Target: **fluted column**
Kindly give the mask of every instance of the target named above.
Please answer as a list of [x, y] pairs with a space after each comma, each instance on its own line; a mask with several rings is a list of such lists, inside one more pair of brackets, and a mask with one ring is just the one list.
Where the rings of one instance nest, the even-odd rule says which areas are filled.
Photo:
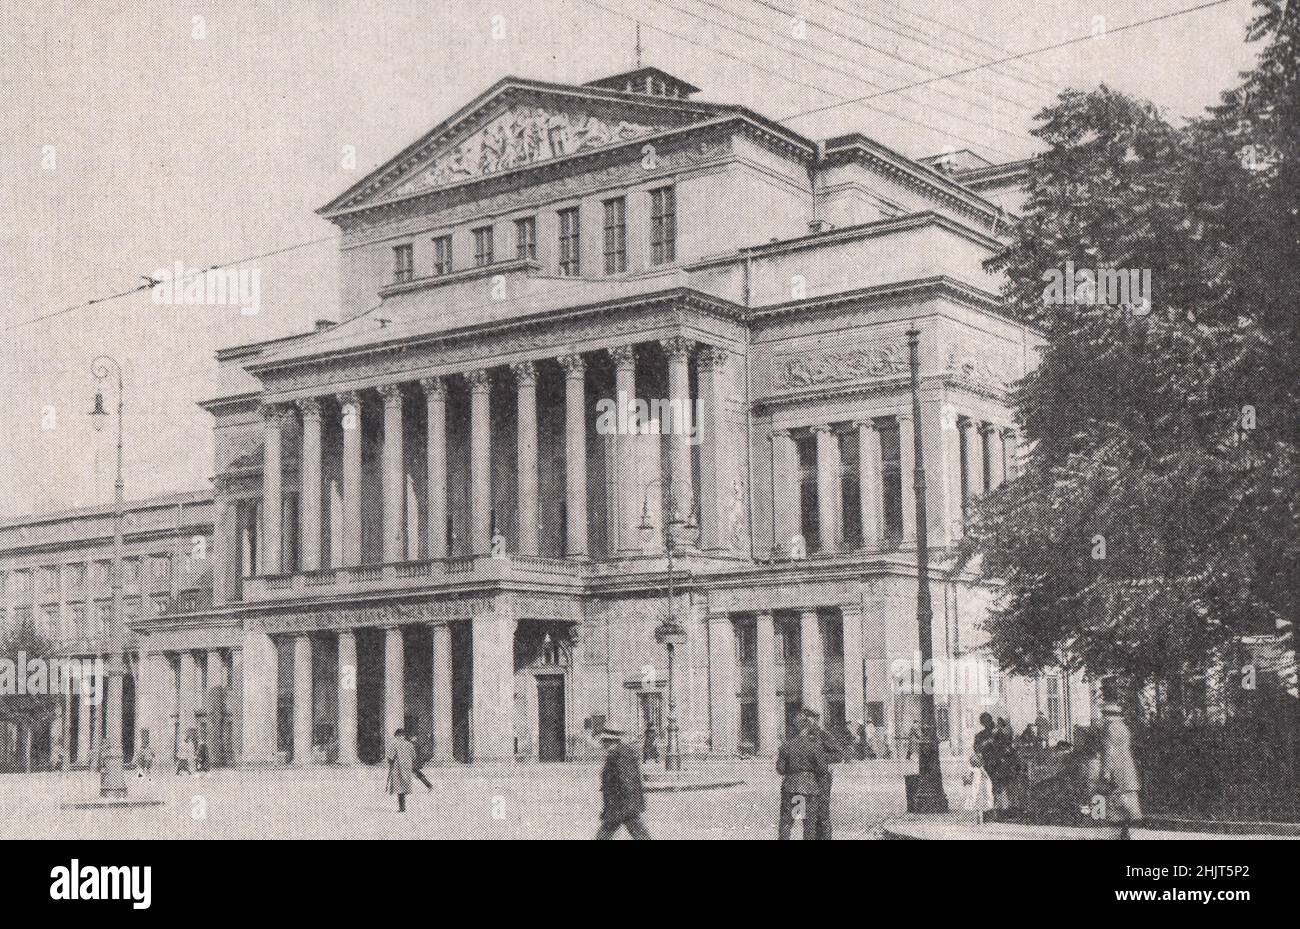
[[988, 424], [984, 427], [983, 433], [989, 461], [989, 482], [988, 491], [996, 490], [1003, 482], [1005, 473], [1003, 456], [1004, 452], [1001, 430], [992, 424]]
[[342, 475], [343, 479], [342, 502], [343, 515], [342, 540], [342, 551], [343, 565], [351, 567], [361, 564], [361, 474], [362, 452], [362, 410], [359, 397], [355, 392], [346, 392], [338, 394], [341, 410], [341, 420], [343, 448]]
[[400, 385], [390, 384], [380, 387], [384, 408], [384, 433], [382, 463], [382, 523], [383, 529], [382, 558], [385, 564], [405, 560], [404, 515], [405, 491], [403, 452], [402, 395]]
[[826, 552], [836, 552], [840, 546], [839, 534], [841, 505], [838, 441], [836, 433], [829, 425], [819, 425], [812, 428], [816, 438], [816, 449], [820, 550]]
[[293, 765], [304, 766], [311, 763], [312, 724], [312, 654], [310, 637], [306, 634], [294, 635], [293, 701]]
[[[726, 425], [724, 381], [728, 352], [719, 346], [703, 346], [697, 354], [701, 408], [700, 439], [700, 503], [701, 545], [706, 551], [728, 548], [730, 536], [726, 523], [728, 491], [727, 476], [732, 465], [724, 439], [727, 433]], [[788, 539], [783, 548], [788, 552]], [[689, 468], [689, 448], [686, 452]]]
[[429, 558], [442, 558], [448, 555], [447, 520], [447, 455], [446, 432], [446, 401], [445, 382], [440, 376], [420, 380], [426, 399], [427, 425], [426, 431], [427, 447], [427, 554]]
[[91, 738], [91, 716], [92, 712], [91, 691], [90, 687], [83, 686], [80, 690], [80, 700], [78, 711], [76, 753], [77, 764], [81, 766], [90, 764]]
[[538, 554], [538, 431], [536, 391], [536, 370], [534, 362], [521, 362], [511, 366], [516, 380], [517, 410], [517, 467], [518, 551], [520, 555], [534, 556]]
[[451, 627], [443, 622], [432, 626], [433, 675], [432, 686], [432, 717], [434, 741], [433, 756], [435, 761], [444, 762], [451, 761], [453, 757], [452, 664]]
[[240, 545], [237, 502], [227, 496], [228, 490], [219, 477], [215, 483], [215, 515], [212, 554], [214, 567], [213, 576], [213, 606], [222, 606], [239, 598], [239, 569]]
[[902, 414], [898, 416], [900, 451], [900, 463], [903, 542], [915, 542], [917, 529], [916, 524], [916, 502], [914, 486], [915, 453], [914, 440], [914, 426], [911, 414]]
[[691, 434], [696, 426], [690, 396], [689, 373], [689, 360], [693, 342], [681, 337], [660, 340], [668, 361], [668, 386], [670, 421], [660, 425], [669, 432], [669, 474], [671, 482], [670, 496], [677, 511], [668, 515], [684, 520], [694, 511], [694, 487], [691, 450]]
[[824, 649], [818, 613], [816, 609], [801, 610], [800, 619], [801, 666], [802, 703], [805, 708], [814, 710], [820, 714], [824, 712], [823, 695], [825, 684]]
[[188, 649], [180, 652], [179, 657], [178, 700], [178, 740], [183, 743], [187, 735], [196, 725], [195, 713], [196, 679], [196, 663], [192, 652]]
[[466, 375], [471, 391], [471, 554], [484, 555], [490, 553], [491, 539], [491, 438], [490, 405], [491, 374], [487, 369], [471, 371]]
[[855, 422], [858, 437], [859, 493], [863, 548], [873, 548], [879, 544], [883, 536], [882, 492], [880, 471], [881, 461], [881, 447], [880, 436], [872, 420]]
[[351, 764], [357, 762], [357, 685], [358, 679], [356, 638], [354, 631], [347, 629], [338, 632], [338, 760], [340, 764]]
[[1019, 448], [1018, 433], [1014, 428], [1007, 428], [1002, 433], [1005, 464], [1005, 480], [1014, 480], [1018, 475], [1019, 471], [1018, 452]]
[[283, 412], [273, 404], [262, 408], [264, 430], [262, 490], [262, 516], [263, 526], [261, 552], [261, 574], [274, 575], [281, 573], [282, 527], [282, 481], [281, 448]]
[[771, 436], [772, 458], [772, 489], [774, 537], [773, 544], [773, 556], [779, 558], [791, 558], [794, 539], [802, 533], [801, 504], [798, 483], [798, 467], [797, 446], [790, 430], [773, 430]]
[[766, 755], [775, 755], [782, 737], [781, 728], [781, 709], [778, 697], [778, 680], [775, 654], [776, 640], [774, 616], [770, 611], [756, 613], [756, 665], [757, 701], [759, 724], [759, 751]]
[[567, 557], [582, 559], [588, 556], [587, 523], [587, 455], [585, 401], [585, 362], [580, 354], [571, 354], [558, 359], [565, 371], [566, 432], [565, 453], [566, 497], [566, 526], [565, 553]]
[[321, 410], [319, 399], [309, 398], [297, 402], [302, 418], [302, 441], [300, 514], [301, 534], [300, 548], [302, 571], [315, 571], [321, 568], [321, 527], [322, 485]]
[[618, 541], [614, 549], [619, 552], [640, 552], [639, 532], [641, 496], [640, 477], [634, 439], [640, 437], [624, 433], [636, 428], [635, 404], [636, 394], [636, 366], [634, 345], [625, 345], [609, 350], [616, 366], [615, 392], [620, 411], [619, 424], [627, 423], [627, 430], [619, 428], [614, 436], [615, 452], [614, 457], [617, 524], [612, 537]]
[[983, 463], [981, 438], [978, 425], [974, 420], [963, 418], [959, 422], [963, 443], [963, 469], [966, 475], [967, 496], [965, 503], [969, 504], [976, 497], [983, 492]]
[[709, 672], [709, 693], [712, 749], [714, 753], [733, 754], [737, 752], [739, 739], [738, 724], [739, 709], [736, 679], [736, 650], [734, 628], [729, 613], [716, 613], [707, 615]]
[[384, 700], [383, 709], [384, 716], [383, 745], [389, 744], [397, 728], [403, 727], [405, 722], [404, 685], [404, 642], [403, 629], [398, 626], [385, 628]]

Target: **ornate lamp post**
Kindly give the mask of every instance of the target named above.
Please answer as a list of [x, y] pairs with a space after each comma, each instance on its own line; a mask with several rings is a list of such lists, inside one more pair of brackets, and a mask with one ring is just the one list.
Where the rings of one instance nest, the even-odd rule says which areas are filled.
[[667, 614], [665, 620], [655, 630], [656, 641], [666, 646], [668, 667], [667, 696], [667, 714], [664, 765], [666, 771], [681, 771], [681, 756], [676, 709], [674, 676], [676, 647], [686, 643], [686, 629], [675, 619], [675, 603], [674, 582], [675, 556], [678, 533], [693, 535], [699, 531], [692, 509], [683, 517], [676, 502], [671, 483], [655, 478], [644, 486], [643, 520], [638, 528], [643, 542], [647, 543], [652, 540], [655, 527], [651, 518], [649, 503], [649, 492], [654, 486], [668, 487], [667, 505], [670, 518], [664, 529], [664, 542], [667, 559]]
[[[918, 567], [917, 618], [919, 653], [922, 671], [933, 665], [932, 622], [932, 604], [929, 583], [928, 532], [926, 499], [926, 484], [923, 454], [923, 436], [919, 384], [919, 330], [912, 328], [908, 330], [910, 362], [910, 378], [914, 431], [914, 482]], [[948, 802], [943, 788], [934, 697], [927, 687], [922, 687], [919, 696], [922, 734], [918, 757], [918, 780], [914, 799], [915, 811], [921, 813], [939, 813], [948, 811]]]
[[[107, 683], [106, 734], [102, 752], [101, 781], [100, 793], [102, 798], [120, 800], [128, 796], [123, 761], [123, 749], [121, 745], [123, 721], [124, 638], [122, 601], [124, 485], [123, 474], [123, 378], [121, 365], [110, 356], [102, 355], [92, 360], [91, 371], [96, 380], [101, 383], [115, 373], [117, 390], [116, 474], [114, 496], [111, 577], [112, 602], [108, 633], [109, 666]], [[102, 388], [96, 391], [94, 407], [90, 414], [95, 431], [101, 431], [109, 415], [105, 409]]]

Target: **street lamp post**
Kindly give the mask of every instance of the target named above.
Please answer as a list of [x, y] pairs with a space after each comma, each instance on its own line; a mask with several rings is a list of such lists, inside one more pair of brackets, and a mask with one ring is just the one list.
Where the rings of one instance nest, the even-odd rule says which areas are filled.
[[[666, 646], [668, 668], [664, 768], [668, 771], [681, 771], [681, 754], [675, 695], [675, 649], [686, 642], [686, 630], [676, 621], [674, 580], [677, 529], [690, 534], [698, 529], [692, 510], [683, 518], [676, 503], [671, 482], [667, 482], [667, 504], [670, 518], [663, 531], [667, 563], [667, 614], [665, 620], [655, 630], [656, 641]], [[645, 485], [642, 522], [639, 528], [643, 541], [649, 541], [654, 530], [649, 507], [649, 491], [656, 486], [665, 486], [665, 482], [657, 477]]]
[[[911, 397], [913, 414], [915, 515], [917, 540], [916, 545], [918, 578], [917, 597], [917, 619], [919, 655], [923, 677], [933, 663], [932, 626], [933, 622], [932, 605], [929, 583], [929, 564], [925, 474], [919, 381], [919, 330], [912, 328], [907, 333], [909, 344]], [[917, 813], [940, 813], [948, 811], [948, 803], [943, 787], [934, 698], [929, 688], [923, 686], [919, 695], [921, 722], [921, 743], [919, 747], [917, 788], [914, 797], [914, 808]]]
[[[121, 800], [127, 797], [127, 788], [122, 747], [124, 664], [124, 637], [122, 600], [124, 488], [123, 471], [123, 378], [121, 365], [108, 355], [102, 355], [92, 360], [91, 369], [94, 378], [101, 383], [112, 375], [116, 375], [117, 397], [116, 474], [114, 492], [111, 580], [112, 601], [108, 632], [109, 661], [106, 700], [106, 717], [107, 731], [102, 751], [100, 796], [106, 799]], [[102, 390], [97, 390], [91, 417], [94, 428], [100, 432], [109, 415], [105, 409]]]

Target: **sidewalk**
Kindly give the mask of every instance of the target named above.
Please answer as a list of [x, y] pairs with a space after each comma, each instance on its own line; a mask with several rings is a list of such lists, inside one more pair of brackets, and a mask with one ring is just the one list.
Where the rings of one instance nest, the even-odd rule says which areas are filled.
[[[961, 811], [934, 815], [907, 814], [881, 826], [882, 837], [888, 839], [925, 840], [1045, 840], [1112, 841], [1117, 839], [1118, 827], [1111, 825], [1084, 828], [1061, 826], [1044, 826], [994, 822], [981, 825], [976, 822], [974, 812]], [[1199, 840], [1247, 840], [1276, 839], [1280, 836], [1263, 834], [1229, 834], [1218, 832], [1198, 832], [1135, 828], [1130, 830], [1132, 840], [1194, 839]]]

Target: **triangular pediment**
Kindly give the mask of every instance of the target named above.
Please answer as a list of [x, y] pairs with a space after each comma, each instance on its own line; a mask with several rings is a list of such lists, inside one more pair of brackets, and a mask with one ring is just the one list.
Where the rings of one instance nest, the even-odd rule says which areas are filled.
[[322, 209], [325, 214], [367, 207], [550, 161], [622, 145], [659, 133], [706, 121], [730, 109], [719, 105], [615, 92], [600, 88], [507, 81], [470, 104]]

